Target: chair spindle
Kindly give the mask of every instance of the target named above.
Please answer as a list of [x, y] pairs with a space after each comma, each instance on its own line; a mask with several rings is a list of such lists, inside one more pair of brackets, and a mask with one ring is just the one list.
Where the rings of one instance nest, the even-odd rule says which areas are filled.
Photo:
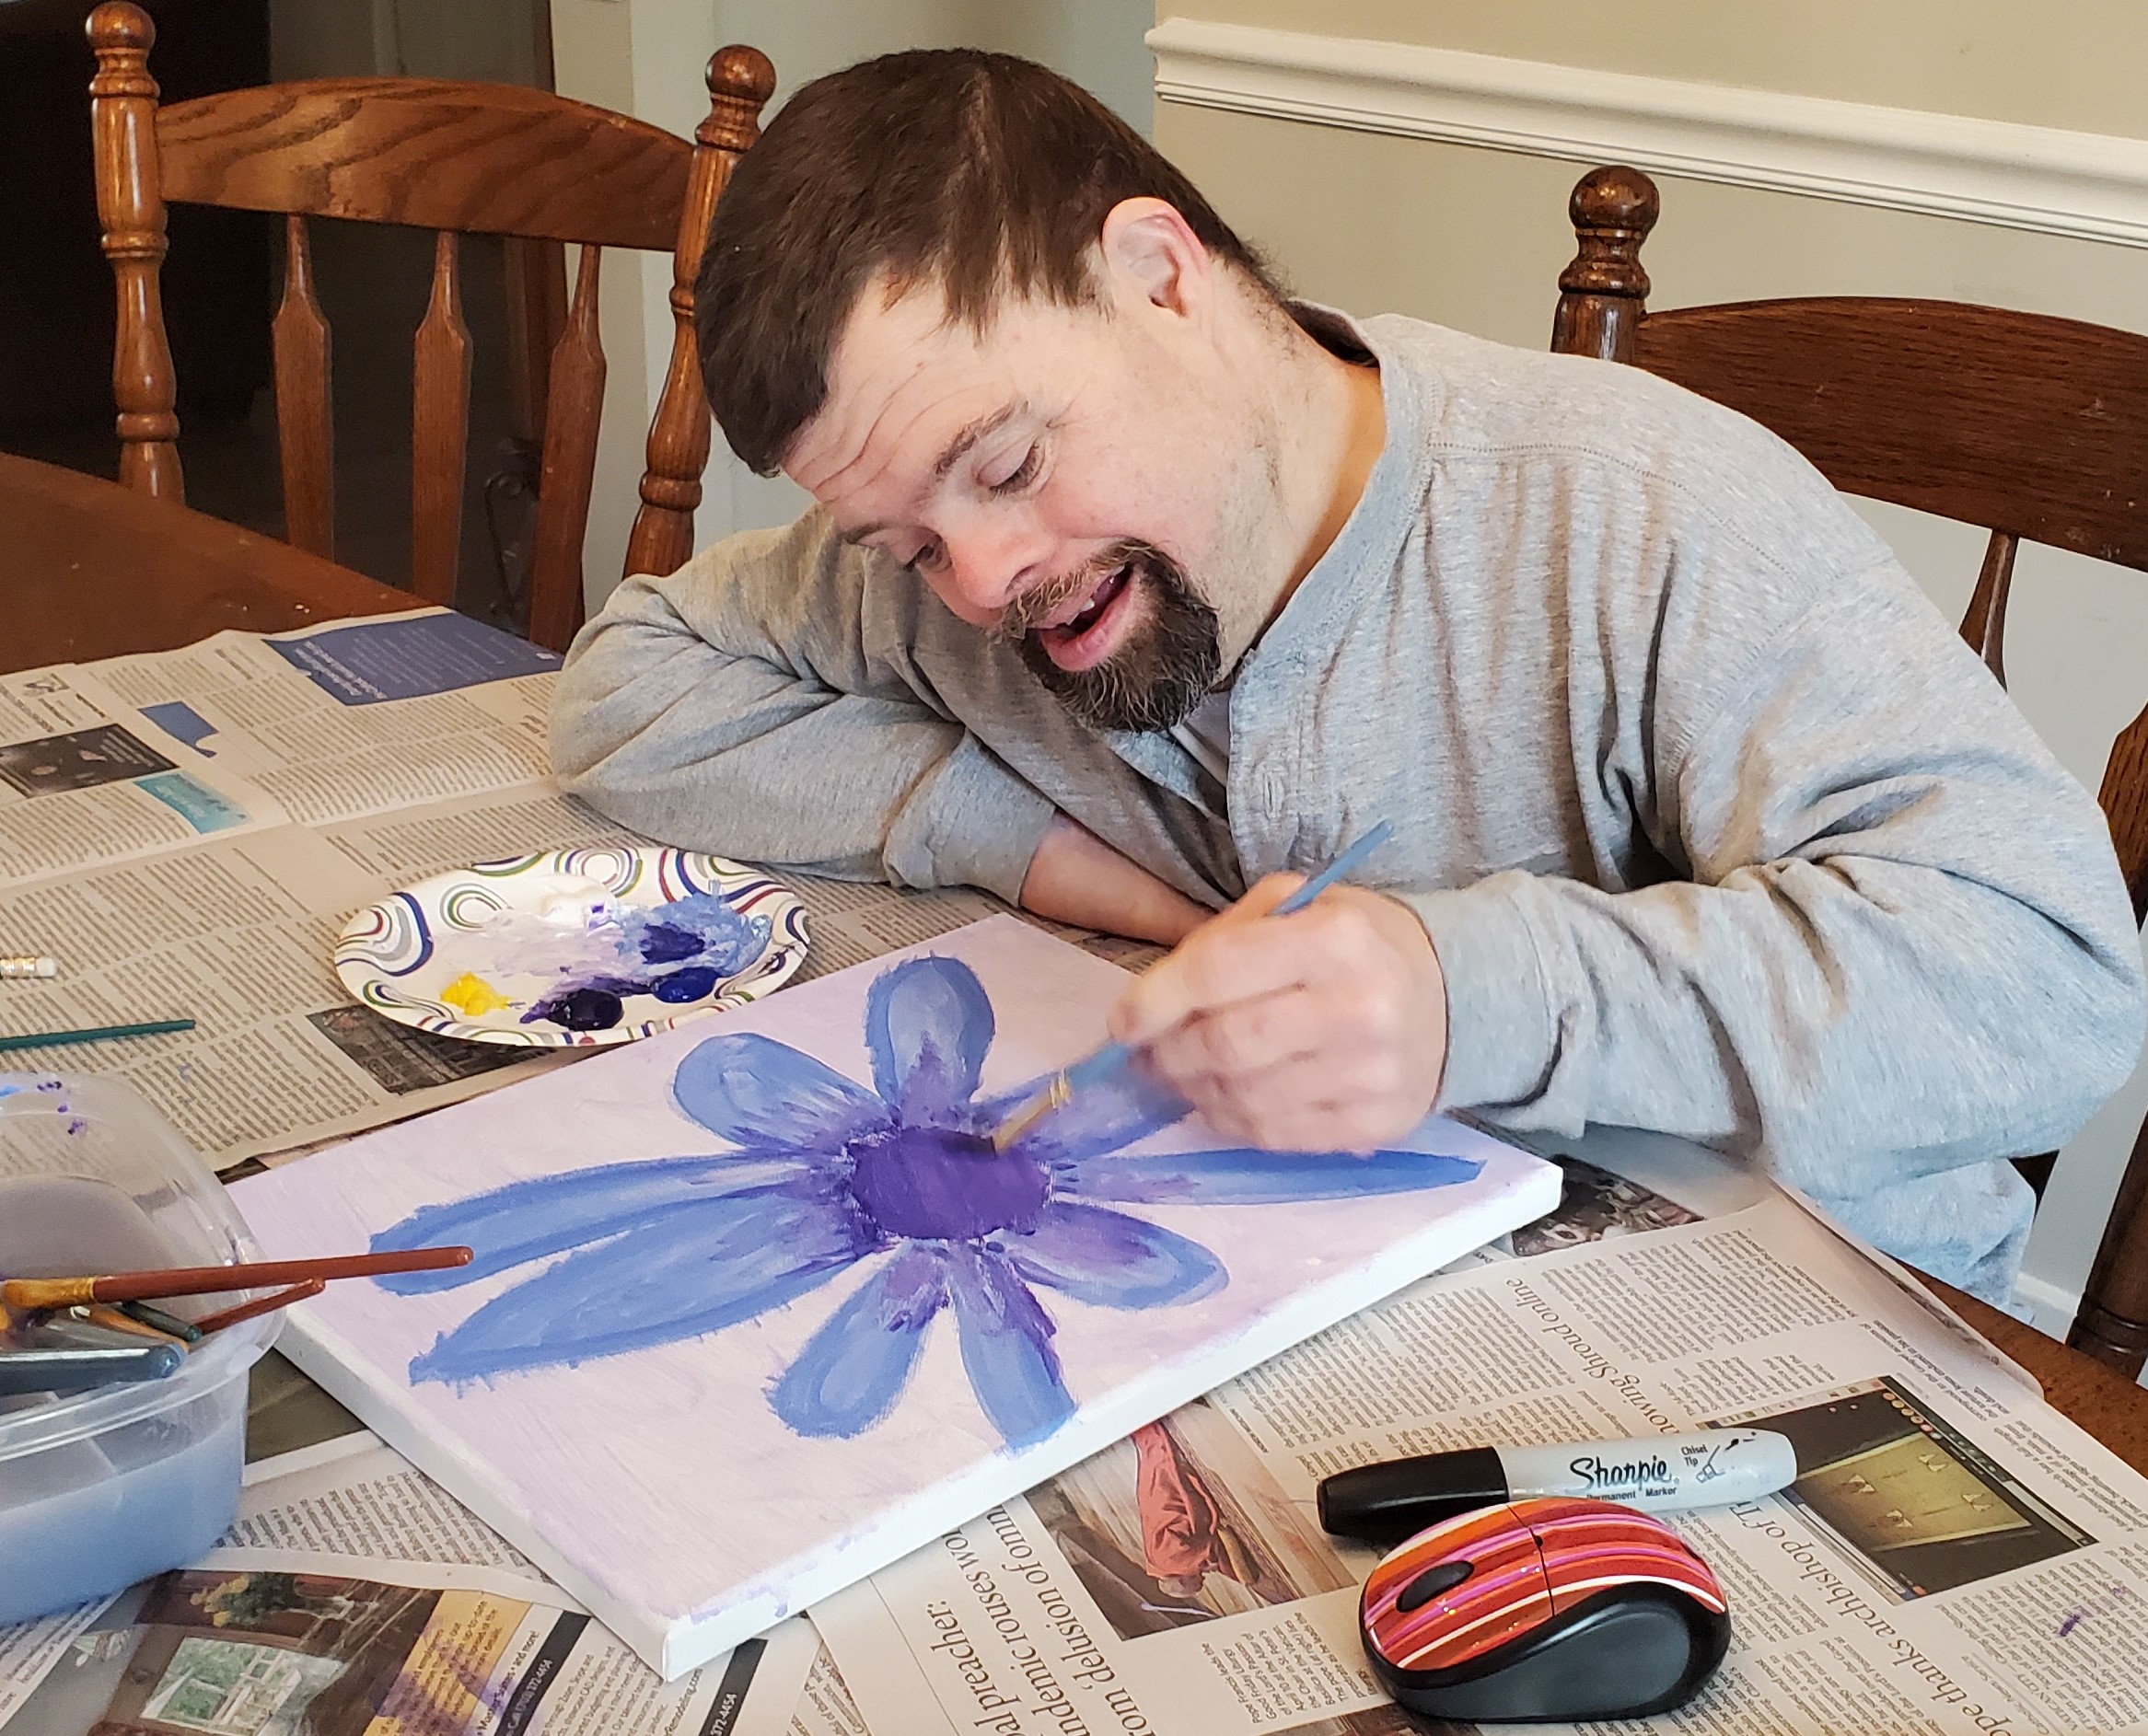
[[415, 337], [413, 354], [412, 495], [411, 589], [426, 601], [452, 606], [459, 550], [465, 475], [470, 364], [470, 340], [462, 316], [457, 234], [438, 231], [429, 303]]
[[117, 330], [113, 376], [121, 482], [153, 496], [184, 503], [184, 483], [177, 446], [176, 381], [157, 281], [167, 249], [165, 212], [157, 161], [156, 119], [160, 91], [145, 63], [157, 33], [148, 14], [122, 0], [108, 0], [90, 14], [86, 28], [99, 66], [90, 87], [96, 192], [103, 250], [113, 267], [117, 290]]
[[292, 213], [286, 216], [286, 269], [282, 298], [273, 323], [275, 398], [287, 541], [324, 558], [334, 559], [334, 510], [331, 331], [315, 293], [307, 219]]
[[551, 357], [536, 532], [530, 569], [528, 638], [535, 643], [563, 653], [584, 620], [583, 527], [586, 520], [607, 368], [598, 330], [599, 249], [590, 245], [582, 249], [574, 297], [563, 333]]
[[698, 128], [686, 205], [674, 258], [674, 281], [669, 298], [675, 322], [674, 341], [663, 391], [646, 445], [646, 469], [639, 489], [642, 502], [630, 537], [625, 573], [668, 575], [692, 555], [694, 513], [702, 497], [702, 478], [711, 447], [711, 416], [700, 374], [694, 319], [694, 289], [717, 201], [737, 158], [759, 138], [759, 113], [772, 94], [776, 76], [769, 58], [751, 47], [733, 45], [718, 50], [705, 71], [712, 110]]
[[2143, 1126], [2124, 1176], [2066, 1342], [2131, 1379], [2138, 1379], [2148, 1358], [2148, 1125]]
[[2007, 684], [2003, 660], [2003, 643], [2007, 608], [2018, 538], [2011, 533], [1994, 529], [1991, 536], [1979, 578], [1959, 629], [1962, 638], [1978, 653], [2003, 688]]

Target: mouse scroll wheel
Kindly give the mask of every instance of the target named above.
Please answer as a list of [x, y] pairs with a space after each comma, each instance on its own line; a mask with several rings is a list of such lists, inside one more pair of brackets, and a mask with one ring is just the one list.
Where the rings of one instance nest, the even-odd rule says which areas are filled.
[[1416, 1609], [1458, 1586], [1469, 1578], [1474, 1566], [1469, 1561], [1448, 1561], [1429, 1568], [1407, 1584], [1397, 1597], [1396, 1609], [1406, 1613]]

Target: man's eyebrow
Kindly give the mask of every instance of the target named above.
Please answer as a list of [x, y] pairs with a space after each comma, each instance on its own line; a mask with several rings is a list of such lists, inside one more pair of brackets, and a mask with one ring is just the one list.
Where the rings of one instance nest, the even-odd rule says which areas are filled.
[[[956, 434], [938, 456], [932, 470], [935, 484], [944, 480], [966, 453], [1020, 412], [1025, 406], [1019, 401], [1008, 403], [972, 421]], [[861, 545], [892, 527], [888, 522], [877, 521], [838, 532], [840, 539], [848, 544]]]
[[935, 482], [943, 480], [965, 454], [981, 440], [995, 431], [1014, 417], [1021, 408], [1020, 403], [1009, 403], [973, 421], [956, 435], [939, 456], [935, 465], [933, 474]]

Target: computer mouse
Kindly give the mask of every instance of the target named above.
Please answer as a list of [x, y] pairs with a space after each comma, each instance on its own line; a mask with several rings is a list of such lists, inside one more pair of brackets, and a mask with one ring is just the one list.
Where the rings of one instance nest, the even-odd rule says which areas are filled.
[[1721, 1663], [1731, 1636], [1726, 1603], [1712, 1570], [1676, 1533], [1654, 1518], [1613, 1503], [1552, 1497], [1489, 1507], [1422, 1531], [1383, 1557], [1367, 1578], [1359, 1610], [1367, 1657], [1384, 1687], [1407, 1710], [1456, 1722], [1559, 1721], [1639, 1717], [1668, 1710], [1689, 1699]]

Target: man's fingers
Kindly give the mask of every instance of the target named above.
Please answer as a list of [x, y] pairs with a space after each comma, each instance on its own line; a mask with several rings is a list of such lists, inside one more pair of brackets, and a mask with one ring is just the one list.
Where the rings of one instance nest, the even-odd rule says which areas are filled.
[[1213, 1013], [1198, 1013], [1166, 1030], [1148, 1046], [1155, 1069], [1173, 1080], [1230, 1075], [1267, 1069], [1316, 1053], [1318, 1035], [1309, 1028], [1306, 1016], [1307, 995], [1295, 985], [1277, 992], [1234, 1003]]
[[1209, 1077], [1190, 1082], [1188, 1094], [1197, 1110], [1225, 1138], [1262, 1149], [1368, 1152], [1409, 1130], [1421, 1117], [1403, 1096], [1365, 1088], [1329, 1055], [1293, 1060], [1258, 1074]]
[[[1177, 950], [1134, 982], [1112, 1013], [1109, 1029], [1117, 1040], [1137, 1046], [1147, 1044], [1194, 1015], [1321, 979], [1337, 966], [1329, 917], [1318, 908], [1282, 920], [1255, 920], [1243, 902], [1192, 933]], [[1268, 898], [1271, 908], [1293, 888], [1285, 876], [1273, 877], [1285, 883]], [[1264, 881], [1257, 895], [1271, 886]]]

